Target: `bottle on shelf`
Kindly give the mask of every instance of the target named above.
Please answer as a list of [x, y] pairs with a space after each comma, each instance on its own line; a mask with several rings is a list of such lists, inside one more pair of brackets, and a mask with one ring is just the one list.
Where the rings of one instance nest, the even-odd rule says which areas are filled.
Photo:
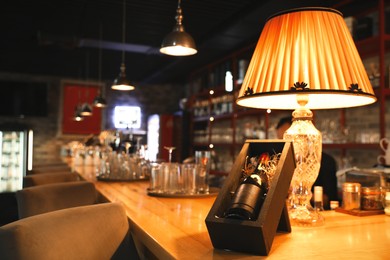
[[321, 186], [314, 186], [314, 209], [318, 211], [324, 211], [323, 204], [323, 187]]

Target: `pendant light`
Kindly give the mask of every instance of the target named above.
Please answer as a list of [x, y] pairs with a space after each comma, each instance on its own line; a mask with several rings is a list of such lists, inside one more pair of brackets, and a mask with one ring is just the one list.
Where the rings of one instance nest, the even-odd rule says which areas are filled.
[[[103, 92], [104, 84], [103, 86], [99, 86], [98, 94], [97, 95], [94, 99], [93, 104], [96, 107], [103, 108], [107, 106], [107, 103], [103, 96]], [[102, 54], [101, 41], [102, 37], [102, 33], [101, 24], [100, 26], [100, 33], [99, 48], [98, 73], [98, 82], [101, 83], [101, 72]]]
[[87, 116], [92, 116], [92, 108], [90, 104], [88, 103], [89, 95], [88, 79], [89, 63], [89, 52], [87, 52], [86, 55], [86, 80], [87, 84], [86, 93], [86, 102], [82, 105], [80, 114], [84, 117]]
[[161, 53], [174, 56], [186, 56], [193, 55], [197, 53], [196, 45], [193, 39], [189, 34], [185, 32], [184, 27], [182, 23], [183, 18], [181, 6], [181, 0], [178, 0], [178, 4], [175, 18], [176, 20], [176, 24], [173, 29], [164, 39], [161, 46], [160, 51]]
[[123, 14], [122, 35], [122, 42], [123, 46], [122, 55], [122, 62], [121, 64], [119, 76], [115, 79], [112, 86], [111, 87], [113, 90], [128, 91], [134, 90], [135, 88], [133, 85], [132, 86], [128, 80], [127, 81], [125, 70], [126, 70], [125, 65], [125, 52], [124, 48], [125, 42], [125, 38], [126, 26], [125, 28], [126, 20], [126, 0], [123, 0]]
[[92, 109], [90, 105], [91, 104], [85, 103], [84, 103], [81, 108], [81, 113], [80, 111], [81, 116], [85, 117], [86, 116], [92, 116]]
[[72, 119], [75, 121], [79, 122], [84, 120], [84, 118], [81, 114], [81, 110], [80, 95], [80, 89], [78, 89], [78, 102], [77, 106], [76, 106], [74, 111], [74, 115]]
[[78, 105], [75, 109], [75, 111], [74, 115], [73, 120], [79, 122], [84, 120], [84, 117], [81, 115], [80, 111], [80, 107]]

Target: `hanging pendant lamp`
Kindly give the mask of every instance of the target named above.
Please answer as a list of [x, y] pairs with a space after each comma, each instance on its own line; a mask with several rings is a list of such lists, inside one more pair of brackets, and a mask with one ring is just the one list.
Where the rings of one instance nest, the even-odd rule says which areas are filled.
[[75, 109], [75, 111], [74, 115], [73, 120], [79, 122], [84, 120], [83, 116], [81, 115], [79, 110], [77, 106]]
[[103, 108], [107, 106], [107, 103], [103, 96], [100, 94], [97, 95], [99, 96], [96, 96], [93, 102], [93, 105], [96, 107]]
[[[104, 97], [103, 96], [103, 92], [104, 84], [103, 86], [99, 86], [98, 94], [97, 95], [94, 99], [93, 101], [93, 105], [96, 107], [103, 108], [107, 106], [107, 103]], [[102, 50], [101, 45], [102, 33], [101, 24], [99, 29], [100, 33], [99, 48], [98, 73], [98, 81], [100, 84], [101, 80], [101, 76], [102, 58]]]
[[92, 116], [92, 108], [90, 104], [88, 103], [89, 97], [89, 89], [88, 85], [89, 77], [89, 53], [87, 50], [86, 57], [86, 81], [87, 85], [86, 92], [86, 96], [85, 94], [86, 99], [85, 103], [82, 104], [80, 113], [82, 117], [88, 116]]
[[115, 79], [112, 86], [111, 87], [113, 90], [128, 91], [134, 90], [135, 88], [133, 85], [132, 86], [128, 80], [127, 81], [125, 70], [126, 70], [125, 65], [125, 53], [124, 49], [125, 41], [125, 33], [126, 29], [125, 25], [126, 17], [126, 0], [124, 0], [123, 3], [123, 14], [122, 35], [122, 42], [123, 46], [122, 55], [122, 62], [121, 64], [119, 76]]
[[84, 117], [87, 116], [92, 116], [92, 106], [91, 108], [90, 104], [86, 103], [84, 103], [81, 108], [80, 115]]
[[161, 53], [174, 56], [186, 56], [193, 55], [197, 53], [196, 45], [193, 39], [189, 34], [185, 32], [184, 27], [182, 23], [183, 18], [181, 6], [181, 0], [179, 0], [176, 14], [175, 18], [176, 20], [176, 24], [173, 29], [164, 39], [161, 46], [160, 51]]
[[76, 106], [74, 111], [74, 115], [72, 119], [75, 121], [79, 122], [84, 120], [84, 118], [81, 114], [81, 107], [80, 98], [81, 100], [80, 95], [81, 97], [80, 92], [80, 90], [78, 90], [78, 102], [77, 106]]

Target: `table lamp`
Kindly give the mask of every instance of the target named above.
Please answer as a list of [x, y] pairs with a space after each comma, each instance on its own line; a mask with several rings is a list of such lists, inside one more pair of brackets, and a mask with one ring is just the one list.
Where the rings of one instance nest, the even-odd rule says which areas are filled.
[[312, 123], [312, 113], [310, 109], [323, 109], [353, 107], [371, 104], [375, 102], [376, 98], [362, 62], [351, 35], [341, 13], [334, 9], [319, 7], [306, 7], [279, 12], [268, 19], [264, 27], [254, 52], [238, 96], [237, 104], [245, 107], [294, 110], [292, 125], [285, 133], [283, 138], [287, 141], [292, 141], [296, 160], [296, 167], [291, 184], [291, 194], [289, 200], [289, 214], [292, 225], [305, 226], [315, 226], [323, 223], [323, 217], [310, 206], [311, 188], [318, 175], [320, 166], [322, 149], [322, 136]]

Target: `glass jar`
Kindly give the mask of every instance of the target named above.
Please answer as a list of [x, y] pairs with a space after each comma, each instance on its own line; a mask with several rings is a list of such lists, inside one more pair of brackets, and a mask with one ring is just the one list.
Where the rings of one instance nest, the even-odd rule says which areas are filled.
[[361, 206], [362, 210], [381, 210], [383, 209], [382, 196], [382, 192], [380, 187], [362, 187], [361, 192]]
[[384, 200], [384, 210], [386, 215], [390, 216], [390, 191], [388, 191], [390, 190], [386, 191], [385, 196], [383, 202]]
[[361, 191], [361, 184], [359, 183], [344, 183], [343, 186], [343, 193], [342, 208], [346, 210], [349, 210], [360, 209]]

